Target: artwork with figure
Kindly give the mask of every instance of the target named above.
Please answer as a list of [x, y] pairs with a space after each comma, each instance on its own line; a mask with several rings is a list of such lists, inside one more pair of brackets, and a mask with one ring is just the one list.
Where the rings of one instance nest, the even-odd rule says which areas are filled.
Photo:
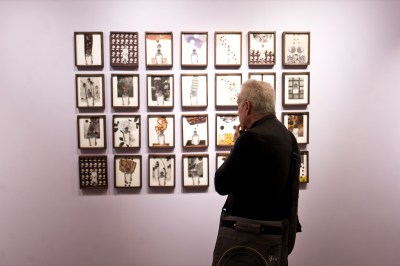
[[119, 155], [114, 156], [115, 187], [118, 188], [141, 187], [141, 155], [129, 155], [125, 156]]
[[275, 65], [275, 32], [249, 32], [248, 41], [249, 48], [248, 61], [249, 66]]
[[183, 155], [182, 158], [183, 175], [182, 173], [183, 181], [183, 187], [200, 187], [209, 185], [208, 162], [208, 155]]
[[75, 50], [75, 66], [85, 68], [94, 67], [103, 67], [103, 32], [74, 32]]
[[184, 148], [197, 148], [208, 147], [208, 115], [182, 115], [182, 144]]
[[148, 115], [148, 144], [149, 148], [174, 148], [174, 115]]
[[148, 171], [149, 175], [149, 187], [175, 187], [175, 155], [149, 155], [149, 167]]
[[174, 103], [173, 102], [173, 75], [161, 75], [157, 76], [153, 75], [147, 75], [148, 99], [148, 107], [173, 107]]
[[110, 32], [110, 62], [111, 66], [126, 67], [138, 67], [138, 32]]
[[240, 67], [241, 63], [242, 51], [242, 37], [241, 32], [232, 32], [228, 33], [216, 32], [215, 35], [215, 51], [214, 55], [215, 59], [215, 67], [222, 66], [229, 66]]
[[242, 74], [215, 74], [215, 103], [216, 107], [237, 107], [237, 98], [239, 94], [242, 81]]
[[234, 135], [236, 128], [236, 127], [239, 123], [238, 115], [236, 114], [216, 114], [216, 146], [219, 147], [229, 147], [233, 146], [234, 142]]
[[193, 33], [183, 32], [181, 34], [181, 66], [207, 66], [208, 62], [207, 60], [208, 56], [208, 33], [204, 32]]
[[77, 98], [77, 108], [104, 108], [104, 74], [94, 75], [82, 75], [76, 74]]
[[310, 64], [310, 32], [283, 32], [283, 40], [282, 44], [283, 46], [282, 50], [283, 54], [283, 66], [306, 66]]
[[99, 116], [78, 116], [78, 147], [81, 149], [95, 149], [106, 148], [105, 127], [105, 115]]
[[172, 66], [173, 62], [172, 52], [173, 50], [172, 42], [173, 38], [172, 32], [166, 33], [153, 33], [145, 32], [146, 54], [146, 65], [155, 67]]
[[111, 74], [112, 100], [112, 108], [139, 108], [139, 74]]
[[107, 167], [107, 156], [79, 156], [79, 176], [80, 188], [108, 188]]
[[140, 116], [118, 115], [113, 115], [113, 129], [114, 139], [113, 137], [114, 148], [136, 148], [140, 147]]
[[192, 107], [196, 108], [197, 107], [207, 107], [208, 103], [207, 94], [208, 94], [207, 89], [207, 74], [200, 74], [196, 75], [188, 74], [181, 74], [181, 99], [182, 107], [188, 108]]

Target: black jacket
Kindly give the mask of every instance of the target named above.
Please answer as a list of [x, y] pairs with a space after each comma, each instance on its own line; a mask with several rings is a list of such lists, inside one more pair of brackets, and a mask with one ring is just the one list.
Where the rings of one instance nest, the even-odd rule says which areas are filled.
[[282, 123], [277, 119], [275, 115], [267, 115], [254, 123], [250, 128], [239, 136], [229, 156], [220, 168], [216, 171], [214, 181], [216, 190], [220, 195], [225, 195], [229, 194], [223, 209], [229, 214], [253, 219], [266, 220], [280, 220], [288, 217], [288, 201], [289, 195], [288, 184], [292, 147], [290, 133]]

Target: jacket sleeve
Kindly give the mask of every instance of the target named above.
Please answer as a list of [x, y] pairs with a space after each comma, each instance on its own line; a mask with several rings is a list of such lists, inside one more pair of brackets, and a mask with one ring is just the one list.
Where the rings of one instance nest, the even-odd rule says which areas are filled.
[[214, 179], [214, 183], [216, 191], [221, 195], [226, 195], [234, 191], [237, 186], [240, 185], [240, 179], [246, 177], [246, 164], [248, 167], [248, 160], [250, 160], [251, 152], [254, 151], [257, 142], [255, 136], [249, 132], [245, 132], [240, 135], [231, 151], [229, 156], [225, 161], [216, 171]]

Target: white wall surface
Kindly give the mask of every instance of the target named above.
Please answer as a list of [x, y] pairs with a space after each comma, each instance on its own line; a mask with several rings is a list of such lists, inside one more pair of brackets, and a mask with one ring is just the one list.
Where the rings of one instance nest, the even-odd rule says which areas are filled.
[[[212, 177], [215, 170], [213, 77], [216, 71], [213, 65], [213, 35], [215, 31], [243, 31], [245, 55], [247, 31], [264, 30], [277, 32], [277, 63], [273, 70], [277, 72], [277, 91], [281, 92], [281, 32], [286, 31], [311, 31], [311, 64], [308, 69], [311, 75], [310, 134], [310, 182], [300, 193], [300, 216], [304, 232], [298, 235], [297, 244], [289, 261], [292, 266], [334, 266], [399, 265], [400, 261], [400, 127], [397, 123], [400, 67], [400, 2], [396, 1], [0, 1], [0, 266], [119, 266], [126, 265], [149, 266], [210, 266], [218, 224], [219, 211], [225, 199], [215, 192]], [[76, 116], [80, 113], [75, 107], [75, 79], [73, 31], [104, 31], [105, 66], [102, 72], [106, 78], [106, 106], [108, 143], [112, 143], [110, 125], [113, 112], [110, 106], [110, 77], [115, 71], [109, 67], [108, 41], [109, 31], [138, 31], [140, 40], [140, 66], [137, 72], [141, 75], [140, 86], [145, 89], [144, 31], [174, 31], [174, 68], [162, 73], [174, 73], [177, 81], [180, 74], [179, 35], [181, 31], [209, 31], [209, 66], [205, 71], [209, 76], [210, 147], [210, 187], [205, 191], [192, 193], [182, 189], [180, 177], [180, 130], [176, 135], [177, 181], [175, 189], [166, 193], [147, 188], [147, 175], [144, 171], [142, 189], [131, 192], [122, 192], [113, 188], [113, 150], [111, 146], [104, 152], [109, 158], [109, 188], [104, 192], [91, 193], [79, 190]], [[147, 167], [147, 149], [144, 124], [142, 143], [143, 167]], [[177, 92], [175, 102], [176, 126], [180, 129], [180, 98]], [[141, 93], [141, 111], [143, 122], [147, 114], [145, 93]], [[241, 71], [247, 78], [247, 60], [244, 56]], [[278, 92], [278, 115], [282, 111]]]

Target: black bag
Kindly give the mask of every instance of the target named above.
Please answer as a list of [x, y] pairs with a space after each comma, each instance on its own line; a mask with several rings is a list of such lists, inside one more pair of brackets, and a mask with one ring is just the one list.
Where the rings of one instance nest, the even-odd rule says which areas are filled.
[[268, 266], [284, 266], [288, 265], [288, 256], [292, 251], [294, 247], [297, 232], [301, 232], [301, 226], [298, 220], [297, 212], [298, 208], [299, 184], [300, 155], [296, 139], [293, 134], [289, 132], [292, 142], [292, 156], [289, 177], [289, 181], [291, 185], [289, 188], [288, 210], [289, 208], [288, 218], [280, 221], [263, 221], [228, 215], [224, 211], [221, 215], [219, 230], [213, 256], [213, 261], [212, 266], [231, 266], [242, 265], [255, 266], [259, 265]]
[[275, 266], [287, 265], [287, 257], [288, 223], [287, 219], [280, 221], [263, 221], [228, 215], [222, 212], [216, 245], [214, 250], [212, 266], [234, 266], [238, 265], [245, 266], [259, 266]]

